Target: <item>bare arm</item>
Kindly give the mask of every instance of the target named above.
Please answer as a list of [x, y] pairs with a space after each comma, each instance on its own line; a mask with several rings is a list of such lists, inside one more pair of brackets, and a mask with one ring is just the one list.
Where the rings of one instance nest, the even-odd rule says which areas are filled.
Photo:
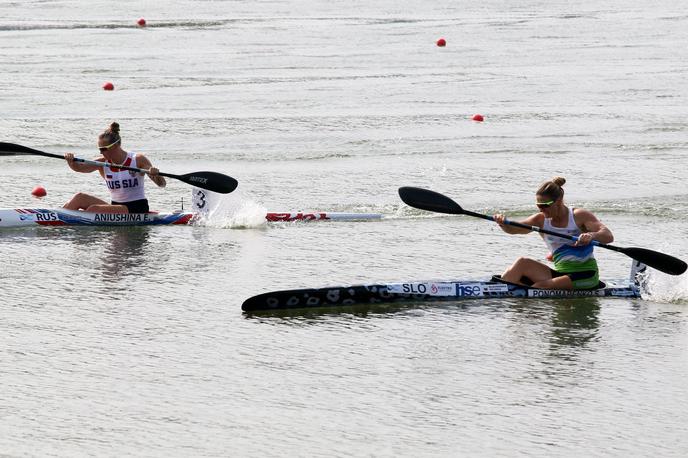
[[574, 218], [576, 223], [584, 232], [579, 236], [579, 240], [575, 245], [587, 245], [593, 240], [607, 244], [613, 242], [614, 237], [611, 231], [593, 214], [589, 211], [584, 209], [576, 209], [574, 212]]
[[[527, 234], [533, 231], [529, 229], [524, 228], [503, 224], [506, 219], [505, 215], [501, 214], [495, 214], [493, 217], [497, 223], [503, 231], [509, 234]], [[540, 213], [536, 213], [519, 222], [520, 223], [525, 225], [532, 226], [542, 227], [544, 220], [544, 216]]]
[[[102, 167], [86, 164], [82, 162], [75, 162], [73, 153], [66, 153], [64, 156], [65, 160], [67, 161], [68, 167], [74, 171], [84, 173], [90, 173], [94, 171], [98, 170]], [[105, 158], [101, 156], [101, 157], [95, 159], [95, 161], [104, 162]]]
[[160, 187], [166, 187], [166, 181], [164, 177], [159, 175], [159, 171], [157, 168], [153, 167], [149, 159], [145, 155], [141, 154], [137, 154], [136, 158], [136, 162], [139, 168], [146, 169], [148, 170], [148, 175], [155, 184]]

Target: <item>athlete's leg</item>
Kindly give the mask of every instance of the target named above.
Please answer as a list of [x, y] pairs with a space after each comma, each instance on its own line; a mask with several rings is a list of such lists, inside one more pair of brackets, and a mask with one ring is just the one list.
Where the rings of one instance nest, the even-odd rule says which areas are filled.
[[552, 273], [549, 267], [544, 264], [529, 258], [521, 257], [516, 260], [502, 275], [502, 279], [509, 282], [521, 284], [521, 277], [526, 276], [535, 283], [552, 279]]
[[107, 205], [107, 202], [100, 199], [91, 195], [79, 192], [74, 195], [67, 203], [63, 205], [63, 208], [70, 210], [84, 210], [88, 208], [93, 205]]
[[97, 204], [91, 205], [85, 210], [89, 212], [100, 213], [128, 213], [128, 208], [124, 205], [117, 205], [109, 204], [103, 203], [105, 204]]
[[546, 280], [535, 282], [532, 286], [536, 288], [554, 289], [569, 290], [573, 289], [573, 283], [571, 279], [568, 275], [562, 275], [557, 277]]
[[590, 289], [598, 287], [599, 281], [599, 273], [596, 269], [589, 271], [582, 271], [556, 275], [550, 281], [542, 281], [532, 286], [539, 288], [558, 289]]

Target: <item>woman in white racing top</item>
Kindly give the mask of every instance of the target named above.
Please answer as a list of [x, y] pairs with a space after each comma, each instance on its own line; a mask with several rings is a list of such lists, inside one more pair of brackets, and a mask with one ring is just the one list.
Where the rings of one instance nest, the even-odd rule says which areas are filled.
[[[529, 285], [537, 288], [558, 289], [593, 289], [599, 285], [599, 273], [598, 266], [593, 254], [593, 239], [606, 244], [613, 242], [613, 234], [592, 212], [581, 208], [568, 208], [563, 201], [564, 193], [563, 186], [566, 181], [564, 177], [556, 177], [549, 181], [544, 182], [536, 192], [536, 205], [540, 211], [519, 222], [523, 224], [578, 237], [578, 241], [574, 242], [564, 238], [541, 234], [550, 251], [548, 258], [554, 262], [554, 270], [544, 263], [525, 257], [518, 258], [500, 277], [509, 282]], [[532, 230], [503, 224], [506, 217], [502, 214], [495, 214], [494, 218], [504, 232], [511, 234], [527, 234]]]
[[78, 192], [62, 207], [66, 209], [102, 213], [149, 213], [149, 206], [144, 190], [145, 174], [117, 168], [118, 165], [146, 169], [149, 177], [158, 187], [165, 187], [166, 182], [159, 172], [144, 155], [140, 153], [127, 152], [121, 148], [120, 125], [114, 121], [98, 138], [98, 147], [102, 155], [94, 160], [107, 163], [107, 166], [96, 166], [74, 161], [74, 153], [68, 153], [64, 155], [69, 167], [76, 172], [89, 173], [98, 170], [104, 180], [111, 194], [111, 203], [91, 195]]

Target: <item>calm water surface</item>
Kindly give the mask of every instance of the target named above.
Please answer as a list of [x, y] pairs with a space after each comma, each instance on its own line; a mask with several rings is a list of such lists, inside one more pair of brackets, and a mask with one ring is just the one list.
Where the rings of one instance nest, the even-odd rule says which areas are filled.
[[[448, 194], [469, 210], [523, 217], [533, 211], [533, 192], [544, 178], [565, 175], [567, 202], [593, 210], [614, 232], [619, 246], [641, 246], [688, 258], [688, 159], [688, 16], [679, 4], [659, 2], [428, 2], [205, 1], [108, 3], [100, 1], [0, 2], [0, 140], [94, 159], [96, 137], [113, 119], [121, 123], [125, 149], [145, 152], [162, 171], [177, 173], [211, 169], [237, 177], [241, 186], [222, 202], [222, 213], [202, 227], [12, 229], [0, 231], [0, 335], [0, 456], [547, 456], [686, 456], [688, 445], [688, 278], [652, 273], [645, 299], [505, 300], [247, 316], [239, 308], [245, 298], [273, 289], [404, 280], [487, 278], [523, 254], [543, 260], [546, 250], [536, 236], [508, 236], [483, 220], [427, 214], [402, 205], [395, 190], [400, 186], [422, 186]], [[1, 157], [0, 207], [56, 207], [78, 190], [107, 196], [97, 176], [71, 173], [62, 161], [37, 157]], [[379, 212], [386, 216], [381, 222], [265, 225], [264, 211], [315, 210]], [[172, 210], [190, 202], [190, 187], [172, 179], [166, 189], [147, 189], [153, 209]], [[619, 253], [597, 251], [603, 278], [625, 279], [631, 262]], [[49, 194], [39, 202], [29, 193], [39, 183]], [[149, 20], [145, 30], [134, 26], [140, 16]], [[100, 89], [105, 80], [115, 84], [113, 93]], [[483, 113], [485, 123], [471, 122], [473, 113]], [[433, 45], [440, 36], [448, 40], [445, 49]]]

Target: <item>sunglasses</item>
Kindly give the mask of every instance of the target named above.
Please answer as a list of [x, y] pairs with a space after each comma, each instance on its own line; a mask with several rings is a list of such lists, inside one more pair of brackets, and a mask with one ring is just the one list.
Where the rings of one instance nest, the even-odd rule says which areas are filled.
[[555, 202], [555, 200], [548, 200], [550, 201], [540, 202], [536, 202], [536, 206], [540, 209], [545, 209], [551, 207]]
[[106, 151], [121, 141], [121, 139], [119, 139], [109, 145], [105, 146], [99, 146], [98, 148], [100, 152], [104, 152]]

